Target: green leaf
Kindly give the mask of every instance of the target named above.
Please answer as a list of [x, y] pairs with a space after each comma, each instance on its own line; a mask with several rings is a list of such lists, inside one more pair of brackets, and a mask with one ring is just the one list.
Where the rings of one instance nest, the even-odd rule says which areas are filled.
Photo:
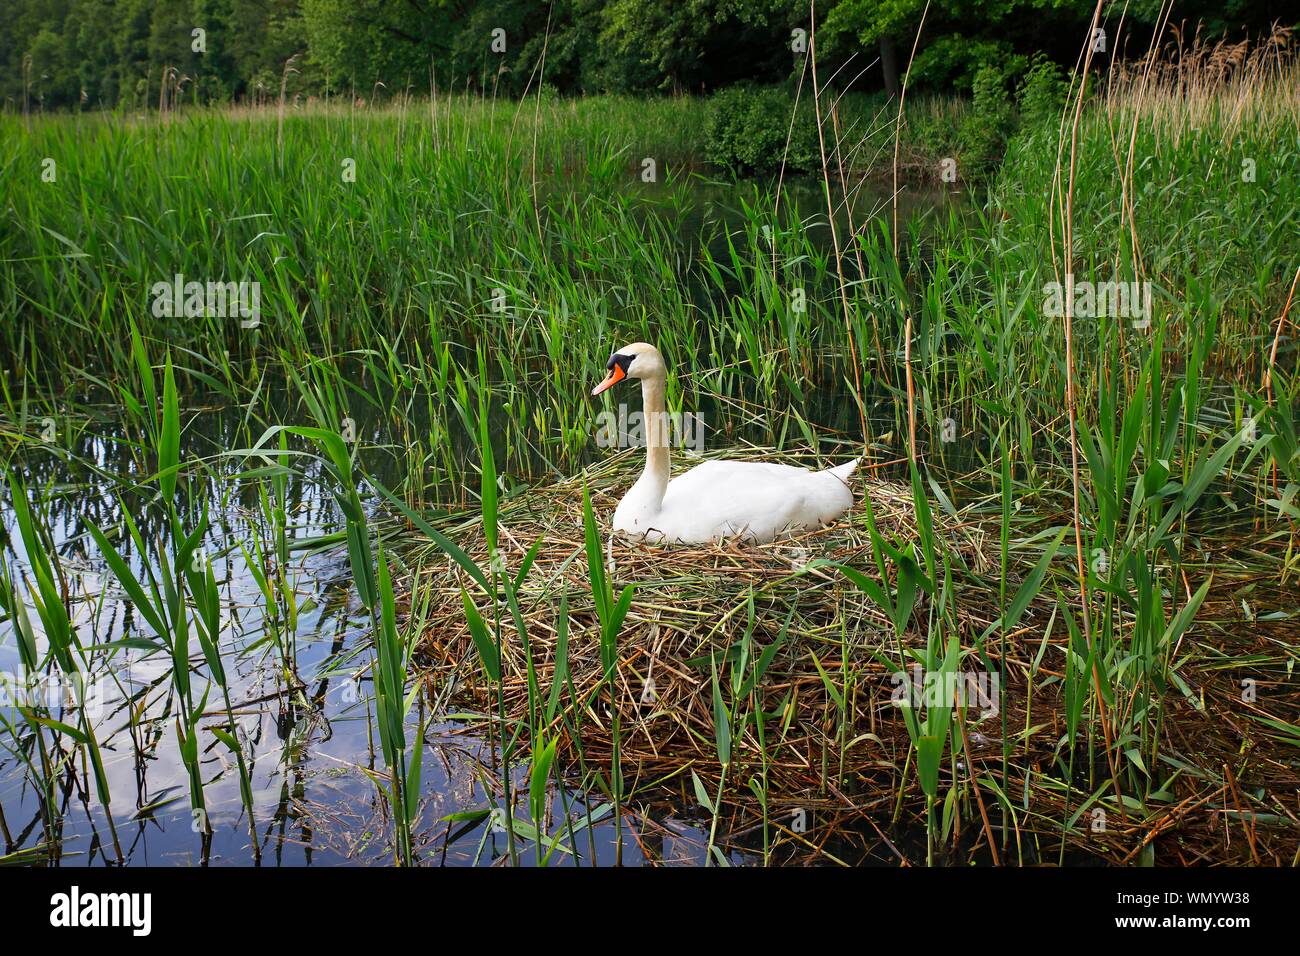
[[501, 676], [500, 665], [495, 644], [488, 633], [487, 626], [468, 593], [462, 590], [462, 596], [465, 615], [470, 628], [471, 636], [478, 651], [482, 667], [490, 680], [499, 681]]
[[396, 496], [381, 484], [371, 478], [370, 483], [380, 494], [393, 504], [424, 534], [459, 565], [475, 582], [481, 586], [486, 594], [491, 595], [493, 590], [485, 574], [469, 556], [452, 541], [436, 529], [423, 518], [409, 508]]
[[[1033, 599], [1041, 589], [1048, 568], [1060, 546], [1068, 529], [1063, 527], [1053, 541], [1044, 551], [1039, 560], [1017, 590], [1003, 618], [1002, 626], [1009, 630], [1014, 628]], [[985, 633], [990, 633], [998, 627], [997, 621]]]
[[1168, 646], [1179, 639], [1190, 625], [1206, 595], [1212, 581], [1207, 579], [1168, 625], [1162, 637], [1161, 642], [1163, 646]]
[[160, 608], [156, 607], [145, 593], [144, 588], [125, 561], [94, 522], [87, 520], [86, 526], [106, 562], [134, 605], [159, 638], [167, 639], [170, 631], [164, 626]]
[[70, 737], [78, 743], [84, 745], [89, 743], [89, 739], [83, 731], [52, 718], [36, 715], [35, 712], [25, 707], [19, 707], [20, 711], [29, 722], [46, 726]]
[[533, 765], [530, 776], [529, 791], [530, 809], [533, 820], [538, 821], [544, 820], [547, 788], [551, 769], [555, 759], [558, 738], [553, 738], [539, 753], [535, 753]]
[[497, 476], [491, 444], [486, 400], [484, 392], [481, 397], [479, 419], [479, 437], [481, 461], [481, 479], [480, 490], [481, 508], [489, 554], [495, 554], [497, 549], [498, 535], [498, 499]]
[[691, 773], [695, 795], [697, 800], [702, 807], [711, 814], [715, 812], [713, 803], [709, 796], [703, 783], [694, 770], [692, 768]]
[[417, 732], [412, 750], [410, 763], [408, 767], [404, 790], [406, 819], [411, 822], [416, 816], [421, 789], [422, 767], [424, 748], [424, 735], [425, 727], [423, 723]]
[[813, 661], [828, 694], [834, 702], [837, 708], [842, 709], [844, 705], [842, 695], [835, 686], [825, 670], [815, 652], [810, 651]]
[[177, 390], [170, 355], [167, 356], [164, 375], [163, 407], [158, 450], [159, 466], [159, 489], [164, 502], [171, 503], [174, 499], [179, 463], [180, 425]]
[[230, 752], [237, 754], [241, 753], [241, 748], [237, 739], [227, 731], [215, 727], [210, 729], [214, 736], [226, 746]]
[[715, 662], [712, 673], [712, 694], [714, 717], [715, 744], [720, 762], [724, 767], [731, 763], [731, 738], [730, 715], [721, 695], [721, 689]]

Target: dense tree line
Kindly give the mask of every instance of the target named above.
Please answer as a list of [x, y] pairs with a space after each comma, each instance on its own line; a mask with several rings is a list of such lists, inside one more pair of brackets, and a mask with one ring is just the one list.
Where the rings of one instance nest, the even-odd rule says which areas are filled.
[[[797, 68], [811, 17], [805, 0], [325, 0], [5, 0], [0, 23], [0, 97], [9, 111], [154, 107], [179, 102], [256, 102], [280, 96], [347, 95], [368, 98], [427, 91], [434, 77], [441, 86], [518, 95], [541, 70], [546, 84], [562, 93], [704, 91], [743, 81], [770, 83], [787, 80]], [[967, 90], [980, 66], [993, 65], [1010, 76], [1024, 70], [1036, 51], [1072, 64], [1093, 11], [1093, 0], [932, 0], [912, 78], [919, 88]], [[837, 83], [894, 89], [925, 7], [925, 0], [826, 0], [816, 6], [818, 57], [830, 73], [844, 64]], [[1176, 7], [1174, 22], [1196, 24], [1204, 35], [1236, 37], [1266, 32], [1278, 12], [1265, 0], [1191, 0]], [[1160, 0], [1130, 0], [1125, 13], [1130, 52], [1144, 51]], [[1108, 26], [1114, 27], [1125, 4], [1108, 2]]]

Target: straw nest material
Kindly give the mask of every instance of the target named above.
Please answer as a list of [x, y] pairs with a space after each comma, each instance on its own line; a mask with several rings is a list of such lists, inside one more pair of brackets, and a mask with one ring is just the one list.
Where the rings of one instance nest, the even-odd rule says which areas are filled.
[[[836, 859], [827, 845], [838, 825], [869, 826], [900, 861], [906, 857], [885, 831], [891, 823], [919, 820], [924, 811], [911, 744], [898, 701], [900, 659], [925, 643], [924, 632], [897, 635], [885, 614], [835, 568], [814, 563], [819, 559], [847, 564], [876, 576], [861, 498], [869, 495], [877, 527], [887, 538], [916, 540], [915, 517], [910, 486], [867, 476], [854, 479], [855, 506], [832, 527], [761, 545], [730, 541], [697, 546], [638, 545], [608, 533], [610, 515], [641, 462], [627, 452], [587, 472], [586, 479], [604, 537], [606, 568], [616, 596], [627, 583], [636, 585], [631, 607], [619, 634], [615, 690], [601, 689], [600, 627], [591, 597], [583, 530], [583, 479], [562, 481], [506, 498], [500, 503], [499, 567], [514, 578], [533, 543], [542, 542], [518, 595], [544, 714], [557, 664], [557, 625], [561, 595], [567, 595], [568, 678], [542, 734], [559, 738], [562, 765], [609, 768], [617, 707], [624, 792], [696, 805], [695, 775], [714, 791], [723, 774], [715, 739], [714, 667], [733, 721], [731, 759], [726, 771], [727, 830], [753, 831], [760, 811], [754, 788], [763, 779], [773, 828], [816, 855]], [[1060, 693], [1027, 691], [1026, 676], [1052, 677], [1065, 628], [1049, 623], [1050, 607], [1036, 601], [1010, 638], [1000, 704], [1013, 745], [1010, 784], [1017, 806], [1013, 855], [1054, 859], [1062, 819], [1076, 813], [1078, 800], [1053, 773], [1054, 758], [1065, 727]], [[424, 624], [418, 654], [434, 678], [455, 689], [462, 705], [494, 715], [496, 690], [484, 677], [461, 603], [464, 590], [492, 627], [492, 601], [462, 569], [431, 545], [407, 554], [413, 569], [410, 597]], [[961, 790], [956, 827], [976, 825], [965, 845], [984, 845], [1001, 818], [987, 786], [970, 787], [971, 775], [1001, 779], [1003, 714], [971, 705], [944, 760], [940, 791]], [[995, 572], [997, 535], [935, 508], [936, 542], [953, 562], [978, 575]], [[499, 608], [504, 710], [511, 726], [528, 726], [528, 657], [504, 601]], [[1136, 820], [1112, 820], [1103, 832], [1079, 823], [1068, 837], [1093, 857], [1128, 861], [1158, 832]], [[731, 670], [746, 634], [752, 644], [750, 663], [775, 640], [783, 641], [754, 693], [736, 702]], [[962, 648], [972, 648], [998, 612], [990, 600], [956, 600]], [[489, 561], [480, 518], [441, 528], [483, 569]], [[1001, 667], [992, 639], [983, 660], [968, 658], [962, 669], [980, 672]], [[790, 829], [791, 813], [815, 816], [819, 838]], [[766, 715], [762, 745], [752, 715], [759, 706]], [[925, 621], [929, 600], [923, 595], [912, 623]]]
[[[627, 584], [635, 584], [634, 597], [618, 638], [619, 660], [613, 704], [620, 710], [624, 775], [643, 784], [691, 768], [708, 781], [721, 771], [715, 746], [711, 674], [715, 659], [724, 681], [738, 641], [749, 632], [756, 656], [785, 629], [785, 638], [761, 682], [762, 704], [785, 729], [767, 735], [768, 778], [771, 792], [803, 808], [836, 799], [821, 783], [824, 759], [835, 763], [832, 782], [871, 772], [882, 762], [880, 744], [859, 740], [846, 748], [843, 774], [839, 770], [841, 745], [866, 735], [903, 735], [903, 743], [882, 761], [901, 770], [907, 750], [904, 724], [890, 716], [884, 729], [868, 699], [889, 705], [897, 640], [887, 616], [833, 568], [816, 565], [818, 559], [874, 568], [860, 499], [869, 494], [877, 527], [886, 536], [911, 540], [916, 533], [911, 488], [903, 483], [867, 478], [854, 479], [855, 509], [833, 526], [761, 545], [731, 541], [692, 546], [639, 545], [605, 532], [606, 569], [616, 594]], [[583, 533], [582, 480], [573, 478], [503, 500], [499, 524], [500, 567], [513, 578], [533, 543], [543, 541], [518, 597], [542, 697], [549, 693], [556, 663], [558, 611], [561, 593], [567, 594], [569, 687], [562, 694], [563, 705], [589, 700], [602, 679], [597, 619], [591, 597]], [[420, 596], [426, 626], [420, 656], [435, 671], [454, 677], [464, 696], [485, 712], [495, 711], [494, 691], [483, 677], [463, 609], [461, 591], [467, 590], [491, 625], [492, 609], [486, 595], [461, 568], [437, 550], [422, 552], [411, 593]], [[609, 695], [603, 692], [578, 719], [555, 717], [550, 727], [574, 753], [577, 743], [589, 761], [609, 752], [612, 711]], [[527, 720], [527, 655], [505, 604], [500, 611], [504, 699], [507, 720]], [[620, 494], [632, 483], [639, 460], [629, 453], [586, 475], [597, 520], [605, 530]], [[949, 551], [974, 566], [988, 567], [983, 537], [949, 516], [935, 513], [935, 530]], [[481, 567], [488, 568], [488, 553], [480, 518], [441, 529]], [[845, 661], [852, 675], [855, 727], [838, 727], [835, 699], [826, 683], [842, 694]], [[737, 729], [732, 761], [742, 767], [762, 761], [752, 729]], [[877, 686], [863, 683], [869, 673]]]

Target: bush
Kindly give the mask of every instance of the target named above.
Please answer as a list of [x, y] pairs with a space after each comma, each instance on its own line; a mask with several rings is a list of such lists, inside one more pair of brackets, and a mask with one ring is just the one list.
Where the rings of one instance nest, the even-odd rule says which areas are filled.
[[961, 131], [963, 178], [974, 180], [983, 177], [992, 171], [1001, 160], [1008, 140], [1015, 131], [1015, 114], [1006, 87], [1004, 76], [1000, 70], [986, 66], [977, 71], [974, 83], [971, 110], [963, 122]]
[[[815, 112], [810, 96], [801, 96], [793, 130], [790, 125], [795, 105], [795, 95], [781, 88], [742, 86], [725, 89], [711, 97], [706, 132], [706, 156], [710, 162], [736, 173], [772, 173], [780, 168], [784, 155], [787, 170], [807, 172], [820, 167], [820, 161]], [[788, 154], [786, 149], [787, 135], [790, 140]]]
[[[904, 140], [903, 149], [930, 165], [931, 177], [938, 174], [938, 163], [947, 158], [960, 157], [963, 151], [962, 134], [970, 108], [969, 100], [943, 96], [909, 94], [906, 121], [903, 131]], [[892, 129], [885, 134], [892, 139]]]
[[1069, 89], [1063, 72], [1059, 66], [1040, 54], [1022, 79], [1017, 94], [1017, 101], [1022, 126], [1027, 128], [1050, 124], [1055, 129]]

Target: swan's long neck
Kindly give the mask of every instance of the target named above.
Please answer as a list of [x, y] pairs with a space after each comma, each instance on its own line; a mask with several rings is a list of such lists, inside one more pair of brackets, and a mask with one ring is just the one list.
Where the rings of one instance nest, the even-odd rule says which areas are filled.
[[648, 483], [651, 500], [656, 508], [661, 504], [668, 484], [670, 471], [670, 453], [669, 449], [670, 431], [667, 420], [664, 393], [664, 380], [657, 376], [642, 380], [643, 408], [647, 449], [647, 459], [642, 480]]

